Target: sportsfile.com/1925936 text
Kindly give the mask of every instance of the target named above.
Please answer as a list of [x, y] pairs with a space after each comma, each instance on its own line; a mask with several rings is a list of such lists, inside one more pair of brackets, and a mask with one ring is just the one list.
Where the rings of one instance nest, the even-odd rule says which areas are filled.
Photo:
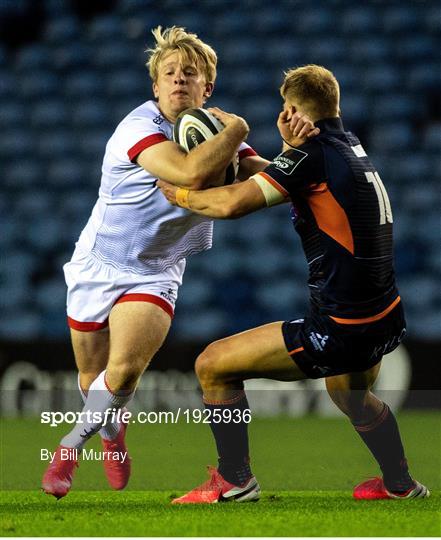
[[174, 411], [140, 411], [135, 413], [125, 410], [110, 408], [103, 412], [97, 411], [83, 411], [79, 412], [69, 411], [65, 412], [55, 411], [43, 411], [40, 416], [41, 423], [56, 427], [64, 423], [71, 424], [78, 424], [94, 422], [100, 423], [104, 426], [111, 423], [117, 422], [147, 424], [174, 424], [180, 422], [200, 424], [219, 423], [250, 423], [252, 418], [250, 409], [224, 409], [220, 408], [206, 409], [185, 409], [179, 408]]

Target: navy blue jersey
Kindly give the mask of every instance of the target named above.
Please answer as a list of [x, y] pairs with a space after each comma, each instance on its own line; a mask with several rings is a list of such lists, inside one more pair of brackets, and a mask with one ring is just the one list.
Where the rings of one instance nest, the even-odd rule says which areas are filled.
[[351, 132], [345, 132], [340, 118], [330, 118], [315, 123], [321, 130], [320, 135], [295, 149], [291, 149], [276, 157], [270, 165], [260, 174], [292, 199], [291, 213], [294, 226], [300, 236], [309, 268], [309, 283], [312, 303], [321, 313], [330, 315], [337, 321], [343, 322], [348, 319], [374, 320], [392, 308], [399, 300], [394, 278], [392, 235], [392, 213], [387, 193], [378, 174], [357, 138]]

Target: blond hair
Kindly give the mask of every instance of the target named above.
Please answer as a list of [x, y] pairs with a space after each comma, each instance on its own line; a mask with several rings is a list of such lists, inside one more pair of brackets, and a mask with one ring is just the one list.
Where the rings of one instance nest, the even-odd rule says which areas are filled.
[[329, 70], [319, 65], [310, 64], [300, 67], [291, 69], [284, 73], [285, 78], [280, 90], [282, 97], [286, 100], [296, 103], [307, 113], [314, 117], [314, 120], [322, 118], [339, 116], [339, 103], [340, 95], [339, 84], [333, 73]]
[[161, 26], [152, 30], [156, 43], [155, 47], [147, 49], [148, 59], [146, 66], [148, 67], [151, 79], [155, 82], [157, 82], [159, 66], [165, 56], [174, 51], [178, 51], [183, 62], [197, 66], [204, 74], [207, 82], [214, 83], [216, 76], [217, 55], [214, 50], [200, 39], [196, 34], [187, 32], [185, 28], [174, 26], [167, 28], [163, 31]]

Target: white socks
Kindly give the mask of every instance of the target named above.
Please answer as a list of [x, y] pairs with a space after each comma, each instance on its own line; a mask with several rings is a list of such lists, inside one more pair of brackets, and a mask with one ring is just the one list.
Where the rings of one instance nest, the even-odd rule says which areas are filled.
[[93, 382], [87, 395], [80, 389], [82, 397], [86, 400], [81, 415], [82, 422], [77, 423], [70, 433], [62, 439], [60, 444], [65, 447], [81, 449], [88, 439], [98, 432], [103, 438], [112, 439], [116, 437], [120, 428], [119, 424], [115, 422], [111, 424], [110, 422], [103, 428], [103, 424], [106, 420], [106, 410], [119, 409], [123, 407], [132, 399], [134, 392], [121, 394], [114, 394], [110, 392], [105, 382], [105, 371], [103, 371]]
[[[99, 435], [104, 439], [109, 440], [113, 440], [118, 435], [121, 425], [120, 423], [116, 422], [110, 423], [112, 422], [107, 422], [105, 426], [102, 427], [99, 431]], [[88, 394], [82, 389], [80, 382], [80, 376], [78, 373], [78, 388], [82, 398], [84, 404], [86, 402]]]

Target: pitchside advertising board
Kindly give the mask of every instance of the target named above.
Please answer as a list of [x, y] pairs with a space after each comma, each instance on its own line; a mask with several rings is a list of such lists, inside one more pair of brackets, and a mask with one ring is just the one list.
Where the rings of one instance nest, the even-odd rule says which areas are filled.
[[[77, 386], [77, 375], [71, 349], [68, 343], [5, 343], [0, 343], [0, 413], [5, 416], [34, 416], [45, 410], [80, 410], [82, 405]], [[384, 358], [375, 391], [378, 396], [388, 402], [393, 409], [410, 408], [440, 408], [440, 356], [441, 344], [406, 340], [406, 345], [401, 344], [394, 352]], [[144, 374], [131, 409], [135, 412], [139, 410], [174, 410], [178, 408], [202, 408], [200, 387], [193, 371], [194, 360], [204, 348], [203, 344], [167, 345], [157, 354], [148, 371]], [[327, 395], [323, 379], [292, 382], [283, 382], [255, 379], [245, 383], [253, 415], [268, 416], [286, 415], [296, 417], [311, 413], [327, 416], [336, 416], [340, 414]]]

